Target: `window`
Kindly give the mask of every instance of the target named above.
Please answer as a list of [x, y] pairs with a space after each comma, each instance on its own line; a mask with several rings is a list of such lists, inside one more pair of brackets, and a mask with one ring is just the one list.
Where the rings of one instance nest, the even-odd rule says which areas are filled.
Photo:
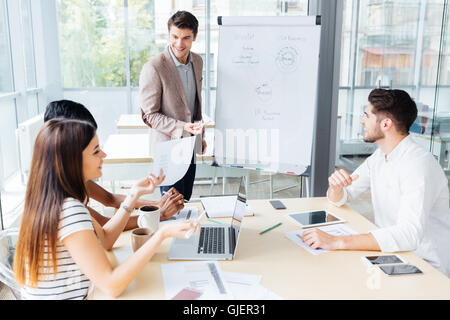
[[145, 0], [129, 0], [128, 3], [129, 39], [130, 61], [130, 74], [131, 86], [138, 87], [140, 73], [143, 66], [151, 56], [153, 56], [164, 50], [167, 41], [166, 40], [167, 28], [164, 28], [165, 23], [157, 29], [161, 33], [159, 34], [155, 33], [157, 21], [163, 24], [163, 19], [157, 20], [155, 12], [158, 8], [151, 1]]
[[25, 62], [26, 80], [26, 88], [37, 88], [35, 65], [34, 50], [33, 29], [32, 25], [31, 6], [30, 0], [21, 0], [20, 3], [21, 8], [22, 28], [23, 41]]
[[6, 0], [0, 0], [0, 74], [2, 75], [0, 78], [0, 94], [5, 93], [12, 92], [13, 90], [12, 72], [11, 59], [11, 54], [9, 38], [8, 21], [7, 13], [6, 8]]
[[[445, 23], [442, 27], [442, 36], [441, 38], [443, 42], [441, 47], [442, 47], [440, 67], [440, 71], [439, 84], [444, 86], [450, 86], [450, 3], [447, 2], [445, 15], [444, 18]], [[448, 111], [450, 111], [450, 105], [448, 105]], [[447, 88], [447, 93], [450, 89], [447, 87]], [[440, 8], [440, 6], [437, 7]]]
[[[360, 0], [360, 7], [358, 33], [357, 66], [356, 64], [356, 85], [365, 86], [372, 86], [409, 85], [413, 84], [414, 78], [414, 72], [415, 52], [417, 37], [417, 23], [419, 15], [419, 1], [374, 1]], [[407, 72], [406, 76], [400, 76], [401, 72]], [[379, 71], [374, 73], [374, 69]]]
[[126, 85], [126, 65], [124, 19], [124, 0], [57, 0], [58, 15], [60, 52], [64, 87], [117, 87]]

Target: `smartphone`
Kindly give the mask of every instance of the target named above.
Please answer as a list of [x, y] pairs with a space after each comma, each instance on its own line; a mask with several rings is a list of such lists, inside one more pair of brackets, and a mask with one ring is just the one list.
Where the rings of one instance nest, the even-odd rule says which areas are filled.
[[202, 294], [203, 293], [194, 289], [190, 288], [186, 287], [188, 288], [183, 288], [179, 293], [174, 296], [171, 300], [195, 300], [199, 298]]
[[383, 265], [396, 265], [407, 264], [407, 261], [402, 257], [398, 255], [381, 255], [379, 256], [366, 256], [362, 257], [363, 261], [364, 261], [370, 265], [378, 266]]
[[282, 202], [278, 200], [271, 200], [269, 201], [274, 208], [278, 210], [281, 209], [286, 209], [286, 208]]
[[386, 275], [391, 276], [399, 275], [418, 274], [424, 274], [421, 270], [416, 267], [412, 265], [392, 265], [390, 266], [379, 266], [379, 267]]

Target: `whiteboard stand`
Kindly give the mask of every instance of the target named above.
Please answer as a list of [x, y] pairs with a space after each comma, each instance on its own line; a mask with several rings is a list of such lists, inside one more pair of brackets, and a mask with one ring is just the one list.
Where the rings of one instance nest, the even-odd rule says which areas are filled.
[[[300, 179], [300, 183], [285, 187], [275, 190], [273, 190], [273, 175], [271, 172], [269, 180], [270, 184], [270, 199], [273, 199], [273, 193], [275, 193], [293, 188], [300, 186], [300, 191], [299, 196], [300, 198], [305, 197], [310, 197], [309, 182], [310, 184], [310, 166], [307, 171], [304, 173], [298, 176]], [[268, 181], [266, 180], [261, 180], [263, 181], [259, 181], [259, 182]]]

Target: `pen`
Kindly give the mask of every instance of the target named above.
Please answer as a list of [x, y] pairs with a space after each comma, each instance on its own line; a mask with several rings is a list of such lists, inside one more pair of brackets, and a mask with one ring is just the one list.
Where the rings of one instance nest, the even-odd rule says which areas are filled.
[[209, 219], [207, 220], [218, 224], [223, 224], [223, 223], [212, 219]]
[[259, 233], [261, 235], [281, 225], [282, 224], [281, 222], [277, 224], [264, 230]]

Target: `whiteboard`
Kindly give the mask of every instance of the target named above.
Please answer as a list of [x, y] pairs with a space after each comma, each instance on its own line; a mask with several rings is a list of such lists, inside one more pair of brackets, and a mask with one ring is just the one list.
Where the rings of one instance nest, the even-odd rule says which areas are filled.
[[320, 25], [316, 25], [316, 17], [291, 17], [219, 17], [219, 40], [217, 86], [215, 117], [214, 154], [217, 164], [222, 166], [239, 165], [246, 167], [256, 167], [281, 172], [303, 173], [311, 163], [311, 157], [316, 107], [320, 41]]

